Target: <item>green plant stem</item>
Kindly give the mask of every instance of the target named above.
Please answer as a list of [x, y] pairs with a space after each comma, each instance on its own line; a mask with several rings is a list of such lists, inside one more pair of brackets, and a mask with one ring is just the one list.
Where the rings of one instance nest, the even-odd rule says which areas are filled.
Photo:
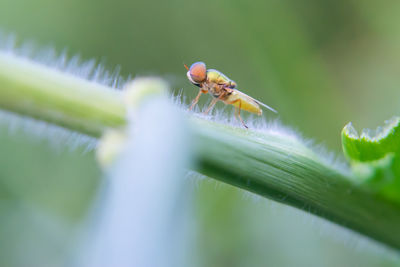
[[197, 151], [199, 160], [198, 171], [206, 175], [274, 200], [286, 204], [305, 210], [380, 241], [395, 248], [400, 248], [400, 207], [394, 204], [365, 191], [354, 183], [349, 174], [343, 174], [333, 166], [322, 162], [317, 154], [297, 140], [284, 135], [274, 135], [270, 133], [256, 133], [211, 122], [198, 120], [195, 128]]
[[124, 105], [121, 105], [121, 93], [117, 91], [101, 85], [49, 68], [37, 63], [0, 52], [0, 106], [4, 109], [28, 116], [51, 122], [64, 127], [80, 132], [94, 136], [99, 137], [103, 131], [105, 127], [112, 127], [120, 125], [125, 122], [125, 110]]
[[[259, 132], [234, 127], [193, 117], [189, 119], [192, 124], [196, 157], [198, 164], [195, 170], [208, 176], [272, 199], [307, 211], [359, 232], [393, 247], [400, 249], [400, 207], [363, 190], [353, 183], [354, 179], [334, 165], [323, 162], [320, 156], [303, 144], [297, 139], [283, 133]], [[125, 125], [125, 111], [121, 92], [57, 71], [29, 61], [0, 53], [0, 108], [53, 123], [69, 129], [96, 137], [100, 137], [105, 129]]]

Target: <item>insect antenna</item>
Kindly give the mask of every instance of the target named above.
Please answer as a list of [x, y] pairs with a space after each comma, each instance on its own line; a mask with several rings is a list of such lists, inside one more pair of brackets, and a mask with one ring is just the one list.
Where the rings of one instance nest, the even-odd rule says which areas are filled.
[[185, 64], [183, 64], [185, 68], [189, 71], [189, 67]]

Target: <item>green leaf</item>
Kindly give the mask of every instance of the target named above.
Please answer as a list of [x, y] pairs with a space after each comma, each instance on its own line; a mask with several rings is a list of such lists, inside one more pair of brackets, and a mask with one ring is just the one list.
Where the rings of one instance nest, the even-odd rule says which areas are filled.
[[354, 128], [351, 123], [347, 124], [342, 131], [342, 141], [344, 154], [350, 162], [353, 171], [360, 183], [373, 192], [399, 204], [400, 204], [400, 118], [396, 117], [384, 123], [386, 124], [382, 127], [378, 127], [375, 131], [364, 129], [360, 137]]

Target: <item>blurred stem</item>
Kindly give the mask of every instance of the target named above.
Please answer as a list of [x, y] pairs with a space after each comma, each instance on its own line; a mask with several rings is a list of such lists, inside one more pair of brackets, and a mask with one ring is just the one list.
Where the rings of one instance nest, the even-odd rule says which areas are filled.
[[[191, 118], [196, 150], [197, 171], [206, 175], [277, 201], [300, 208], [359, 232], [396, 248], [400, 248], [400, 207], [361, 189], [353, 183], [354, 179], [337, 167], [324, 163], [320, 157], [297, 139], [283, 133], [263, 133], [251, 131], [196, 118]], [[96, 137], [100, 137], [105, 129], [125, 125], [125, 111], [121, 92], [57, 71], [29, 61], [0, 53], [0, 108], [46, 121]]]
[[121, 96], [120, 92], [98, 84], [49, 68], [35, 62], [16, 57], [10, 54], [0, 52], [0, 106], [7, 110], [57, 124], [70, 129], [97, 137], [99, 137], [106, 127], [113, 127], [125, 123], [125, 109], [121, 102]]

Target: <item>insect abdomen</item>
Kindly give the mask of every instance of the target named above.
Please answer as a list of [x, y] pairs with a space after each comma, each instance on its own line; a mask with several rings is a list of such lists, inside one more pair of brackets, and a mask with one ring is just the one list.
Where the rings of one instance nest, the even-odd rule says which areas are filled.
[[260, 115], [262, 114], [262, 111], [258, 104], [250, 97], [245, 94], [240, 92], [241, 91], [234, 90], [229, 96], [227, 100], [225, 102], [243, 110]]

